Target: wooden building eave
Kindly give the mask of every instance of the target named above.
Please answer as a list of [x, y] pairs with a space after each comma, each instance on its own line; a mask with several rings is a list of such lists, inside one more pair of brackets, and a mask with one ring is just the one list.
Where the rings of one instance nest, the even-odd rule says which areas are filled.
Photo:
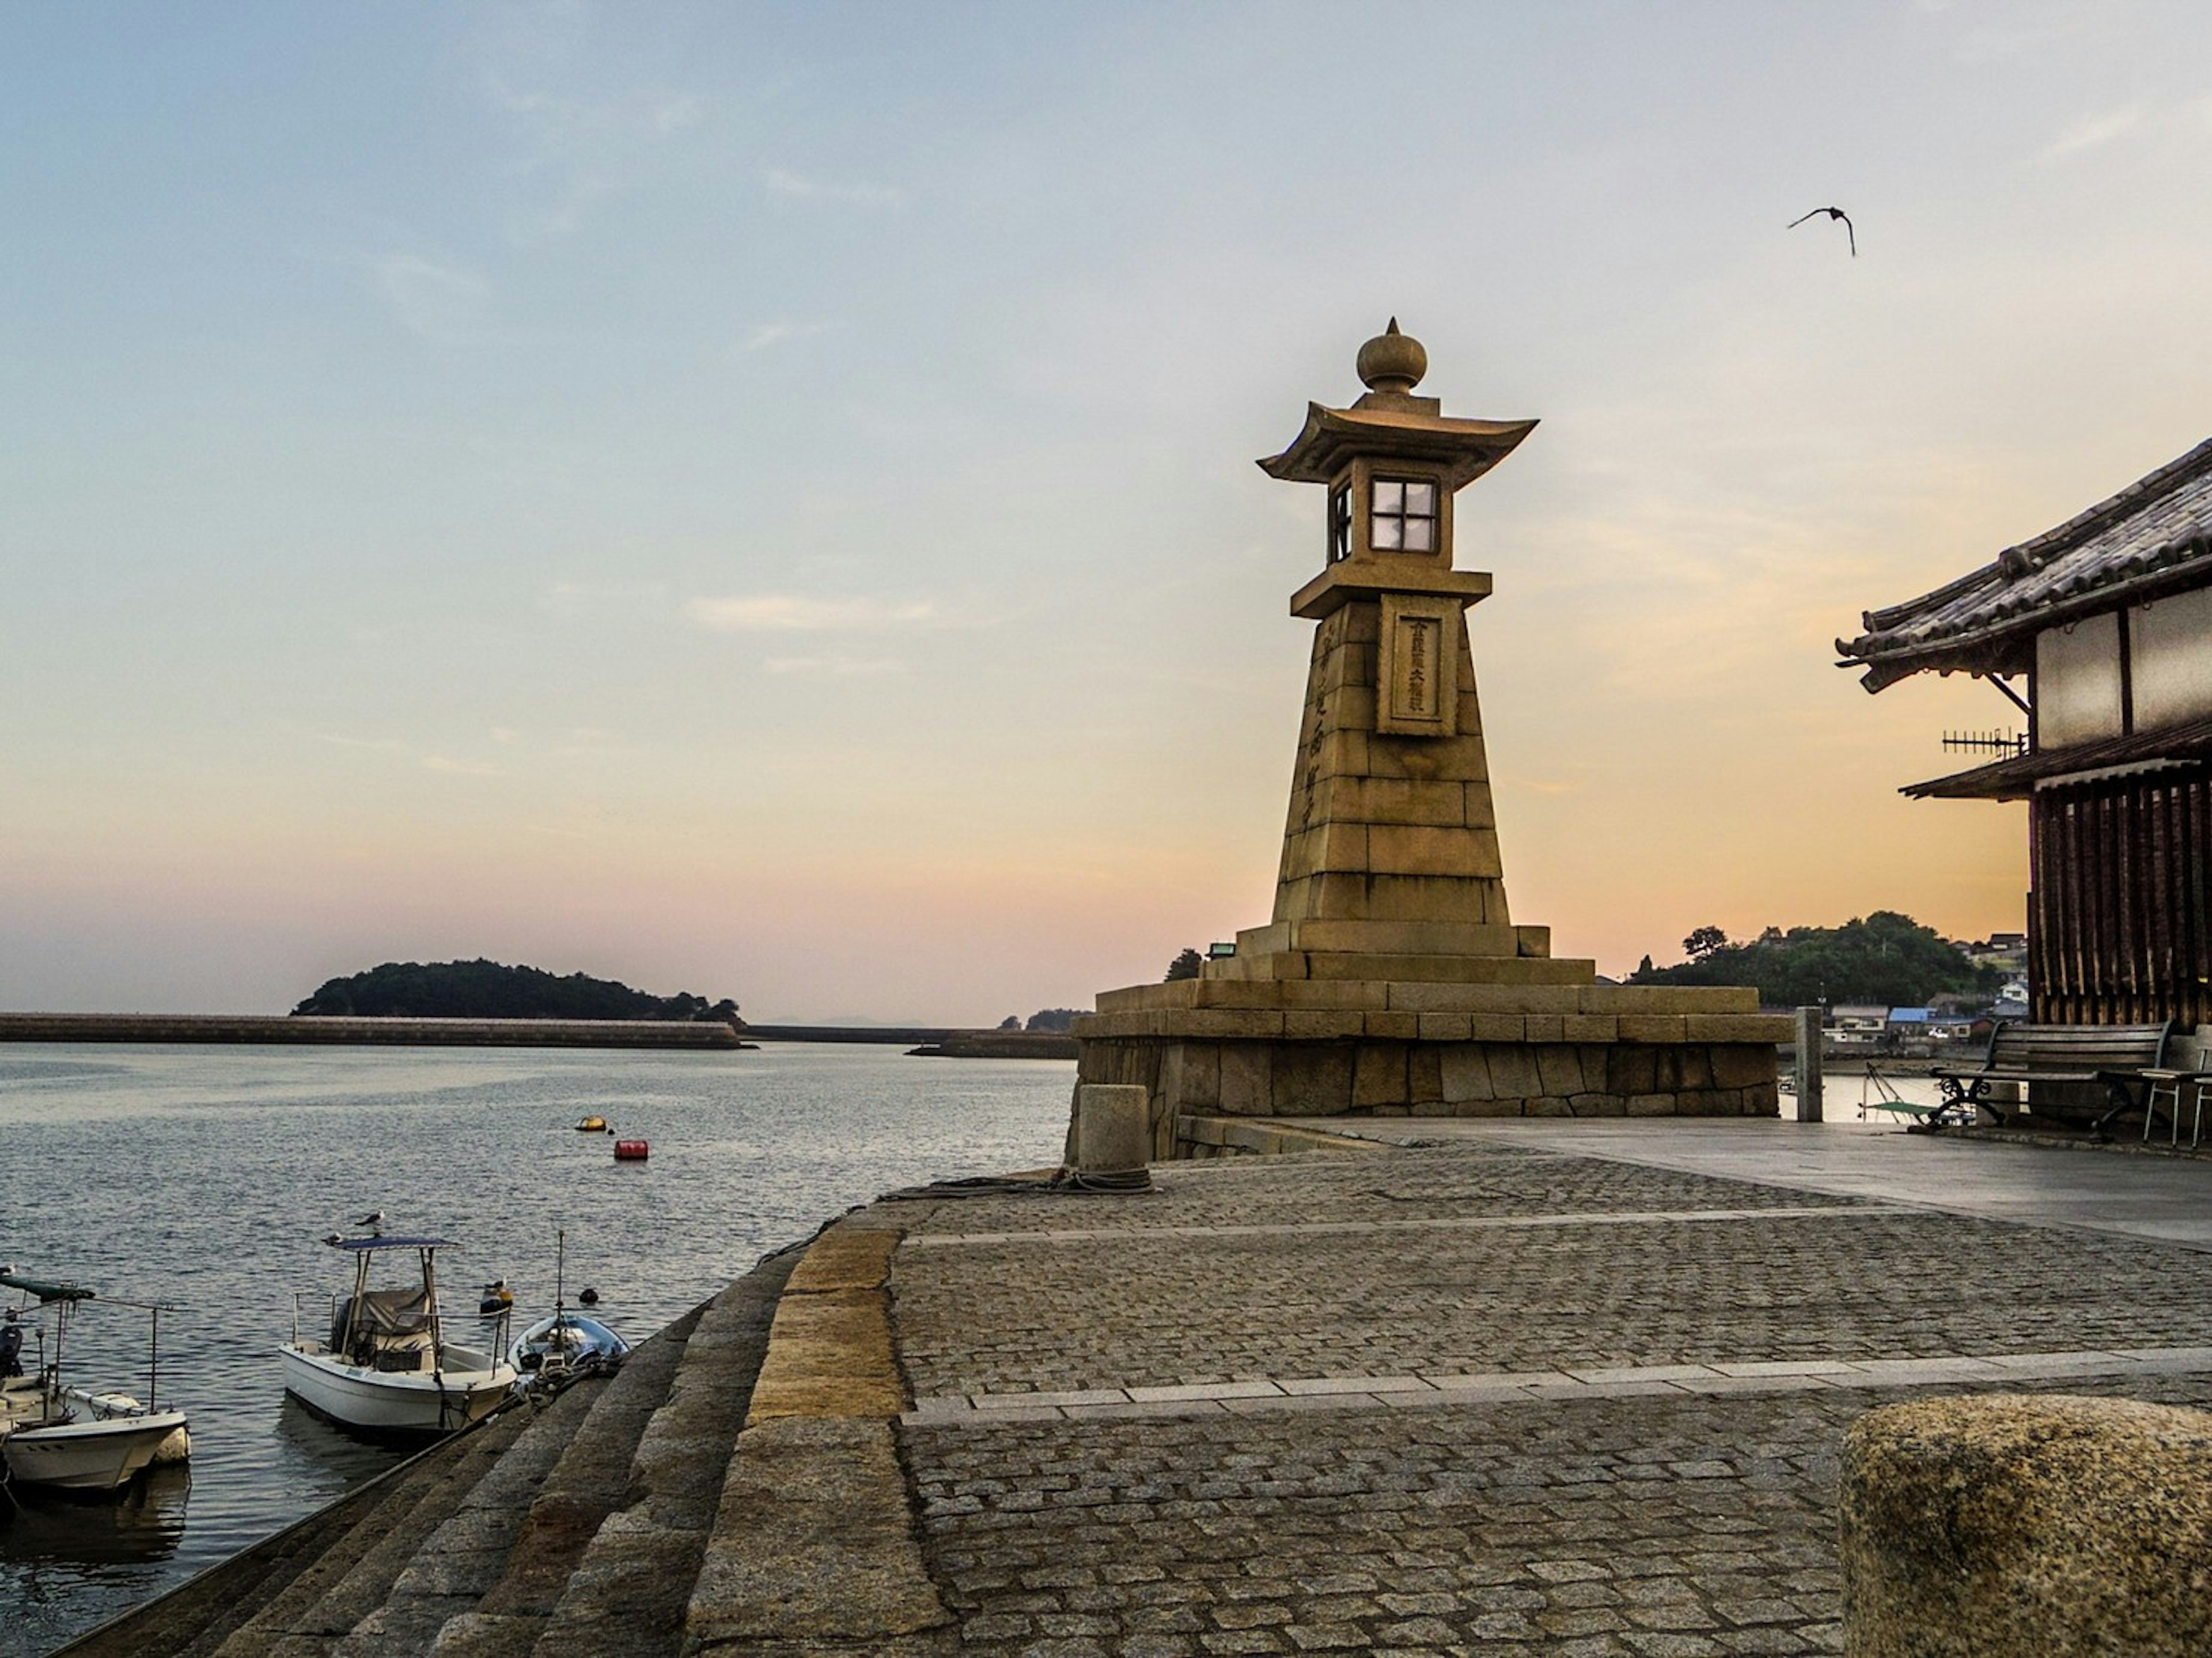
[[2179, 726], [2035, 752], [1904, 787], [1899, 792], [1915, 799], [2025, 799], [2041, 788], [2164, 769], [2199, 768], [2212, 763], [2212, 719]]

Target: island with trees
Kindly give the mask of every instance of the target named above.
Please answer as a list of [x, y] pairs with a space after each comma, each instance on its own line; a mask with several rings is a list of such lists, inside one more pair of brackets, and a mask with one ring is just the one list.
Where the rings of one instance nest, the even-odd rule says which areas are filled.
[[743, 1029], [738, 1003], [726, 997], [713, 1003], [688, 991], [665, 998], [579, 972], [561, 976], [529, 966], [512, 966], [483, 959], [428, 963], [387, 963], [352, 975], [329, 980], [292, 1010], [293, 1017], [313, 1017], [716, 1022]]

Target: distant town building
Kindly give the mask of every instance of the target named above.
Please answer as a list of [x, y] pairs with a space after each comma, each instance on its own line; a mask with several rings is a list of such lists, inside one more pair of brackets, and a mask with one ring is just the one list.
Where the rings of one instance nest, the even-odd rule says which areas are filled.
[[1864, 616], [1864, 634], [1837, 648], [1872, 692], [1922, 671], [1986, 677], [2025, 712], [2030, 727], [2027, 751], [1904, 789], [1916, 798], [2027, 801], [2030, 862], [2027, 1004], [2038, 1021], [2093, 1023], [2212, 1021], [2212, 442], [2207, 442], [2082, 513], [1921, 598]]

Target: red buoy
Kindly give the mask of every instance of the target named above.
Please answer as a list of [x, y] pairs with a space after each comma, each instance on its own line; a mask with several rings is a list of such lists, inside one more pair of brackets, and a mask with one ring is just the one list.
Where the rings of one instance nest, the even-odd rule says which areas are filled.
[[617, 1160], [646, 1160], [649, 1155], [649, 1143], [643, 1139], [620, 1139], [616, 1142], [614, 1154]]

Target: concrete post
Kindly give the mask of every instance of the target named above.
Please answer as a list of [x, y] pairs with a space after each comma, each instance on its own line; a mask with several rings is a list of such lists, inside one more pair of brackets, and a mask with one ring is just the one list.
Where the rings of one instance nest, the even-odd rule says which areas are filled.
[[1796, 1093], [1796, 1120], [1802, 1122], [1820, 1122], [1823, 1119], [1821, 1048], [1824, 1021], [1822, 1007], [1812, 1005], [1796, 1008], [1796, 1051], [1795, 1077]]
[[1122, 1175], [1144, 1172], [1150, 1160], [1151, 1142], [1147, 1090], [1142, 1085], [1084, 1084], [1076, 1088], [1073, 1169], [1079, 1175]]

